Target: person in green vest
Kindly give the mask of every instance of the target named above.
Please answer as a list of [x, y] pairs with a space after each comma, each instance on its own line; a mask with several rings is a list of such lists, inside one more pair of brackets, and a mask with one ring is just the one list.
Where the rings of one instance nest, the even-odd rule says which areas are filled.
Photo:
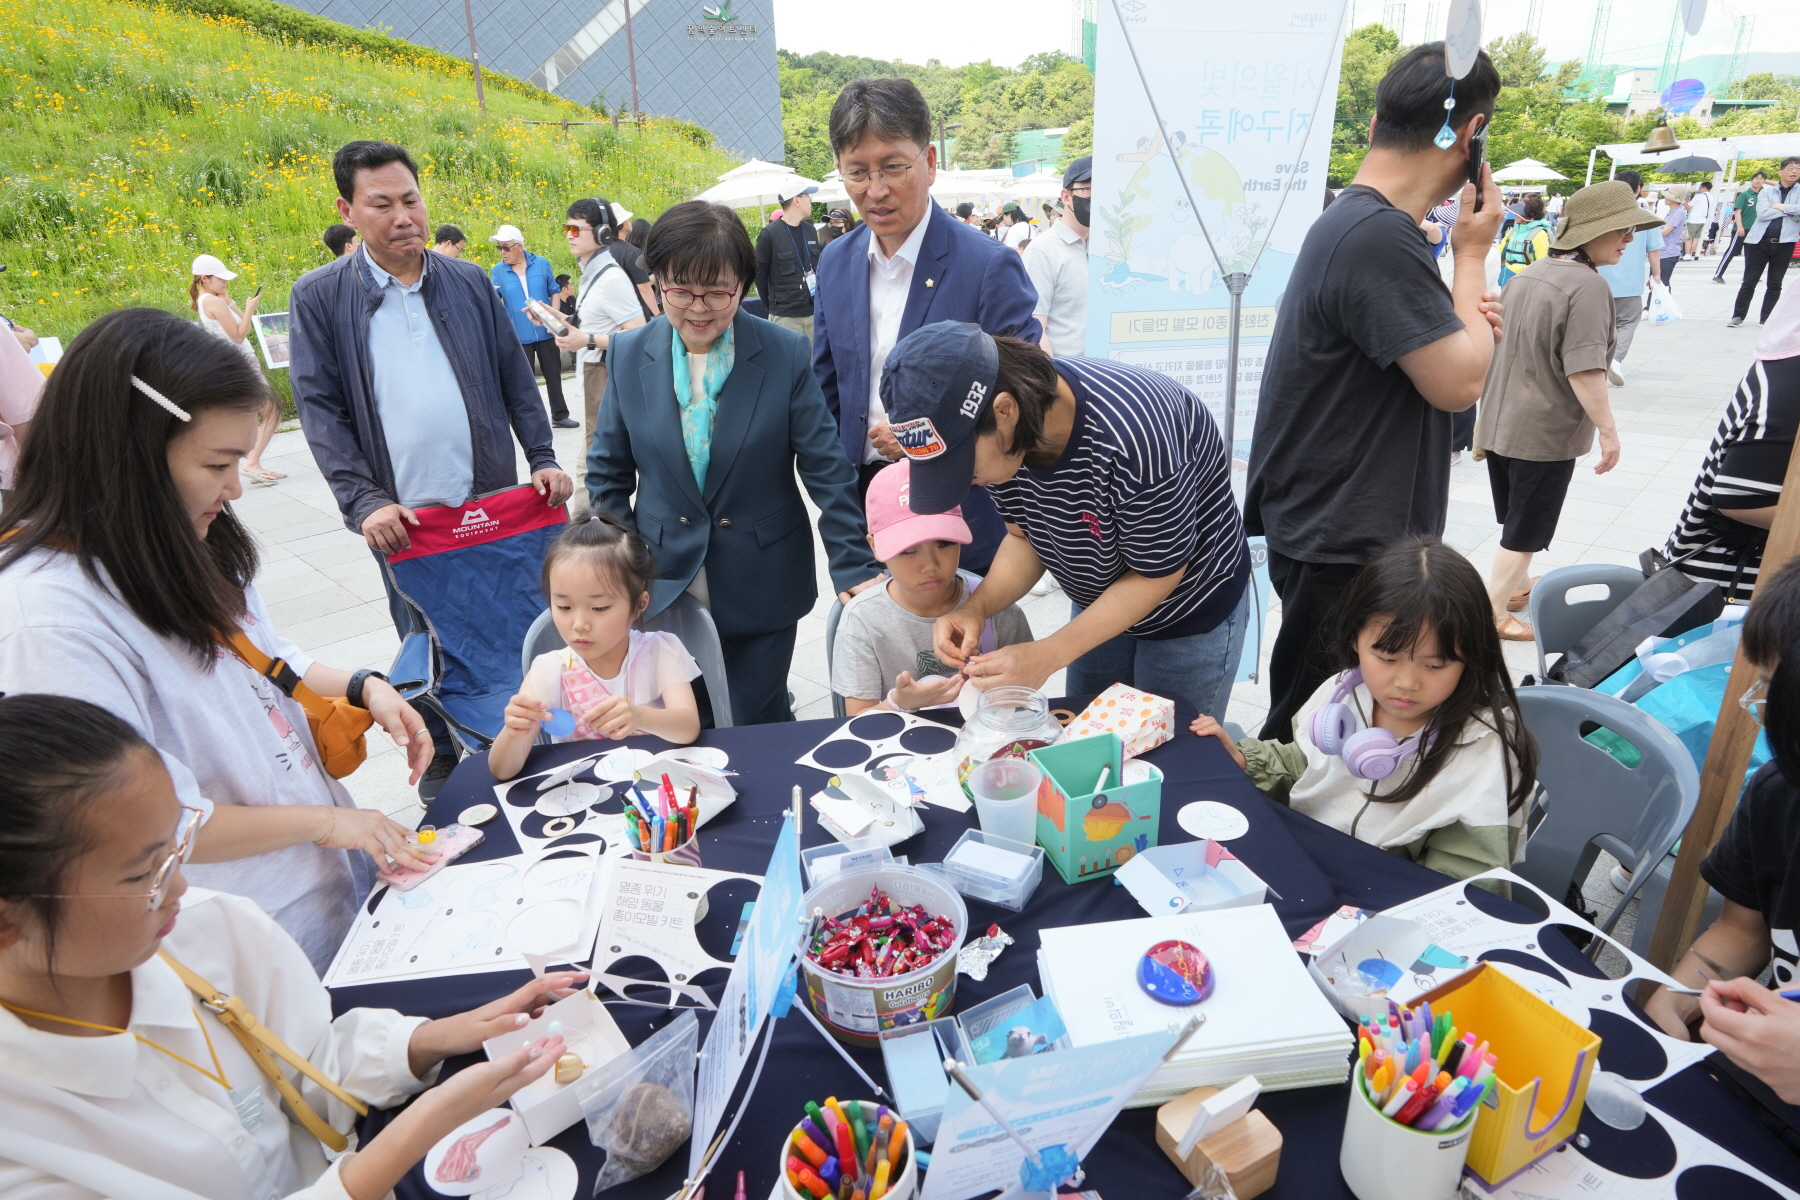
[[1503, 287], [1509, 279], [1548, 253], [1551, 222], [1545, 218], [1546, 203], [1542, 195], [1534, 193], [1523, 198], [1522, 219], [1516, 223], [1503, 245], [1498, 283]]

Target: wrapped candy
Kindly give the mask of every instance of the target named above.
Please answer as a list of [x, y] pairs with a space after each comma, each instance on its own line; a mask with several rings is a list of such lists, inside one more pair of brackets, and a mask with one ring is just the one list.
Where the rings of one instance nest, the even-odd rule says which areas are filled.
[[958, 954], [958, 971], [977, 981], [984, 980], [991, 964], [1006, 946], [1013, 944], [1014, 939], [1003, 932], [997, 924], [991, 924], [986, 934], [967, 943]]

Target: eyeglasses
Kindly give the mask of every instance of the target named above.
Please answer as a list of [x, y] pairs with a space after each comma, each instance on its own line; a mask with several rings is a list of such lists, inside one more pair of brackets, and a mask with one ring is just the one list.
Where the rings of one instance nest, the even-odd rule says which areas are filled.
[[1764, 725], [1767, 700], [1767, 680], [1758, 680], [1740, 696], [1738, 703], [1759, 727]]
[[574, 222], [570, 222], [563, 225], [563, 230], [568, 237], [577, 237], [592, 232], [592, 227]]
[[522, 249], [522, 243], [498, 243], [497, 247], [500, 252], [505, 253], [520, 249]]
[[889, 187], [898, 187], [906, 181], [910, 172], [926, 151], [922, 149], [913, 159], [905, 163], [892, 162], [884, 165], [874, 172], [860, 168], [841, 172], [841, 179], [848, 188], [860, 191], [866, 189], [877, 174]]
[[1078, 184], [1070, 188], [1071, 195], [1075, 197], [1092, 199], [1092, 190], [1091, 185], [1083, 184]]
[[143, 893], [69, 894], [27, 894], [32, 898], [75, 899], [139, 899], [147, 901], [146, 911], [154, 911], [162, 905], [178, 865], [185, 857], [204, 815], [204, 810], [183, 805], [181, 817], [177, 827], [175, 850], [158, 867], [152, 876], [150, 891]]
[[683, 287], [665, 287], [662, 291], [662, 296], [668, 306], [684, 310], [692, 306], [696, 300], [703, 300], [706, 308], [712, 311], [722, 311], [728, 308], [738, 297], [739, 292], [730, 290], [713, 290], [698, 292]]

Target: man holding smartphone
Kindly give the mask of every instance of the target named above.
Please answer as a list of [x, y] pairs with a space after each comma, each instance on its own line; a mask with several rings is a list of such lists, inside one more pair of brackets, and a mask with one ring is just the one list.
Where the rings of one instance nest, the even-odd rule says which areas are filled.
[[[1500, 331], [1498, 298], [1487, 292], [1486, 259], [1505, 209], [1482, 156], [1501, 81], [1485, 52], [1460, 81], [1447, 77], [1442, 41], [1416, 47], [1395, 62], [1379, 86], [1369, 152], [1352, 182], [1312, 225], [1294, 265], [1269, 349], [1250, 458], [1245, 508], [1247, 530], [1267, 537], [1272, 581], [1284, 605], [1270, 666], [1271, 706], [1261, 738], [1290, 741], [1292, 717], [1335, 668], [1332, 610], [1357, 571], [1390, 544], [1408, 535], [1441, 535], [1446, 523], [1453, 415], [1472, 406], [1481, 391]], [[1451, 234], [1454, 282], [1446, 287], [1421, 227], [1427, 212], [1460, 191], [1460, 213]]]

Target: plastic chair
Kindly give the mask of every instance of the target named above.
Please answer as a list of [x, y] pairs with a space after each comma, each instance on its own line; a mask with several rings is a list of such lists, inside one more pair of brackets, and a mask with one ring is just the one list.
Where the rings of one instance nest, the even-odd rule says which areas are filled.
[[[826, 617], [825, 638], [825, 650], [827, 661], [828, 685], [832, 674], [834, 646], [839, 622], [844, 606], [841, 600], [834, 599]], [[841, 719], [847, 716], [846, 704], [843, 697], [832, 690], [831, 697], [834, 716]]]
[[[1518, 874], [1559, 901], [1588, 874], [1601, 848], [1632, 869], [1633, 879], [1619, 903], [1598, 927], [1608, 933], [1682, 833], [1696, 808], [1700, 780], [1692, 758], [1677, 738], [1657, 720], [1619, 699], [1593, 690], [1536, 685], [1518, 689], [1519, 708], [1539, 748], [1538, 778], [1545, 792], [1544, 817], [1529, 840], [1526, 859], [1514, 868]], [[1633, 769], [1582, 736], [1595, 725], [1604, 726], [1637, 747], [1642, 761]], [[1589, 953], [1596, 956], [1602, 943], [1597, 938]]]
[[[1539, 660], [1538, 674], [1541, 679], [1548, 671], [1548, 655], [1564, 653], [1645, 582], [1642, 572], [1636, 568], [1612, 564], [1578, 564], [1550, 570], [1541, 577], [1531, 592], [1528, 608]], [[1572, 589], [1590, 585], [1604, 585], [1609, 590], [1606, 599], [1568, 603], [1567, 596]]]
[[[661, 613], [643, 623], [644, 630], [667, 631], [677, 636], [700, 668], [712, 708], [714, 728], [729, 728], [733, 723], [721, 642], [709, 612], [691, 594], [683, 593]], [[565, 645], [554, 625], [550, 609], [545, 609], [533, 622], [523, 642], [521, 657], [521, 678], [528, 674], [532, 661], [540, 655], [561, 649]]]

